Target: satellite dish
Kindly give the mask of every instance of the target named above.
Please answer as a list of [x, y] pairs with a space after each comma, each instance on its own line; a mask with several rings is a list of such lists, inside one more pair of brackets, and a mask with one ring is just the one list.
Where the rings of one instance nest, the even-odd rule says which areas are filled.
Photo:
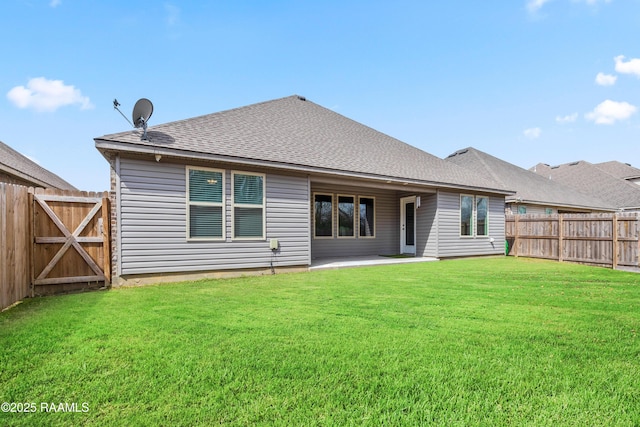
[[141, 140], [147, 140], [147, 123], [153, 112], [153, 105], [150, 100], [144, 98], [140, 98], [136, 103], [133, 109], [132, 115], [134, 127], [137, 128], [143, 127], [143, 135]]
[[144, 132], [141, 138], [144, 141], [148, 141], [147, 136], [147, 123], [153, 112], [153, 105], [149, 99], [142, 98], [137, 101], [135, 105], [132, 113], [133, 123], [123, 114], [118, 107], [121, 105], [115, 98], [113, 102], [114, 107], [133, 127], [138, 128], [142, 127]]

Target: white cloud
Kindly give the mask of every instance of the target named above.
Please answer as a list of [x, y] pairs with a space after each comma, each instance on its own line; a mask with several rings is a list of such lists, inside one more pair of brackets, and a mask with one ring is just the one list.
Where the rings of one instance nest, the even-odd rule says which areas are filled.
[[605, 74], [601, 72], [596, 75], [595, 81], [598, 85], [605, 86], [611, 86], [615, 84], [618, 76]]
[[539, 138], [542, 132], [541, 128], [535, 127], [537, 128], [530, 128], [523, 131], [524, 136], [529, 139], [535, 139]]
[[625, 56], [620, 55], [614, 58], [615, 64], [615, 70], [620, 73], [627, 74], [634, 74], [640, 78], [640, 58], [634, 58], [624, 63]]
[[50, 7], [54, 8], [60, 5], [63, 2], [60, 0], [51, 0], [49, 4], [50, 6]]
[[49, 80], [43, 77], [39, 77], [30, 79], [26, 87], [22, 86], [17, 86], [13, 88], [7, 93], [7, 97], [13, 104], [22, 109], [29, 108], [41, 112], [52, 112], [63, 106], [78, 104], [82, 110], [95, 108], [88, 97], [83, 96], [80, 90], [71, 85], [65, 85], [62, 80]]
[[572, 114], [564, 116], [556, 116], [556, 122], [562, 124], [567, 123], [571, 123], [576, 121], [578, 116], [578, 112]]
[[531, 14], [535, 13], [542, 8], [542, 6], [546, 3], [550, 1], [551, 0], [528, 0], [527, 5], [527, 9]]
[[586, 119], [594, 121], [597, 124], [612, 124], [618, 121], [627, 119], [637, 111], [637, 107], [626, 102], [618, 102], [610, 100], [606, 100], [601, 103], [591, 112], [585, 115]]

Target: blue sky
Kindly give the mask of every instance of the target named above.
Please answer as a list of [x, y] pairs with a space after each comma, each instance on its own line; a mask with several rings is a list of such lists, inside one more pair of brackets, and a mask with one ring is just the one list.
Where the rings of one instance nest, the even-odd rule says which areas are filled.
[[152, 125], [187, 118], [296, 94], [442, 158], [469, 145], [527, 169], [539, 162], [557, 164], [583, 159], [594, 163], [618, 159], [640, 168], [640, 0], [621, 0], [397, 1], [189, 1], [5, 0], [0, 3], [0, 93], [0, 140], [84, 190], [107, 190], [109, 183], [109, 166], [95, 148], [93, 138], [131, 128], [112, 106], [115, 97], [128, 117], [137, 99], [145, 97], [153, 101], [155, 111], [148, 124]]

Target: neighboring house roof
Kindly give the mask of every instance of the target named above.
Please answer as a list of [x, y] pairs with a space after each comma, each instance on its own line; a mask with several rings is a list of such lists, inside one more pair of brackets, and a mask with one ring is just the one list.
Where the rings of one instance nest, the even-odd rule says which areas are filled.
[[29, 185], [37, 186], [47, 188], [54, 188], [66, 190], [76, 190], [76, 188], [60, 177], [39, 165], [0, 141], [0, 172], [4, 173], [10, 176], [16, 177], [18, 181], [29, 183]]
[[618, 161], [611, 161], [607, 162], [599, 163], [593, 165], [600, 169], [620, 179], [630, 180], [640, 178], [640, 169], [634, 167], [627, 163], [623, 163]]
[[497, 182], [479, 177], [467, 170], [384, 134], [296, 95], [207, 115], [149, 127], [148, 134], [150, 141], [141, 141], [141, 131], [129, 131], [95, 138], [97, 148], [107, 157], [109, 150], [168, 155], [223, 161], [233, 161], [305, 171], [374, 179], [400, 180], [409, 183], [445, 187], [481, 189], [504, 194], [510, 193]]
[[457, 151], [446, 158], [446, 160], [469, 169], [477, 174], [491, 178], [506, 186], [517, 189], [515, 195], [507, 196], [505, 202], [510, 203], [516, 202], [572, 208], [606, 210], [614, 210], [613, 206], [605, 201], [577, 192], [571, 188], [495, 157], [469, 146], [468, 148]]
[[595, 165], [585, 161], [579, 161], [556, 166], [551, 166], [540, 163], [530, 169], [538, 174], [568, 186], [584, 194], [590, 194], [606, 201], [618, 209], [640, 209], [640, 186], [618, 178], [606, 172]]

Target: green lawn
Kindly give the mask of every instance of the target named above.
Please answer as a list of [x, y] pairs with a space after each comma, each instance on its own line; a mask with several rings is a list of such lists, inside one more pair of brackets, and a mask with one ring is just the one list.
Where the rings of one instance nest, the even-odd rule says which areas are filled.
[[[14, 402], [13, 410], [35, 403], [36, 413], [0, 413], [0, 425], [334, 425], [338, 426], [423, 425], [577, 425], [640, 426], [640, 275], [591, 267], [506, 257], [385, 266], [130, 288], [29, 300], [0, 315], [0, 402]], [[42, 411], [60, 403], [75, 404], [76, 413]]]

